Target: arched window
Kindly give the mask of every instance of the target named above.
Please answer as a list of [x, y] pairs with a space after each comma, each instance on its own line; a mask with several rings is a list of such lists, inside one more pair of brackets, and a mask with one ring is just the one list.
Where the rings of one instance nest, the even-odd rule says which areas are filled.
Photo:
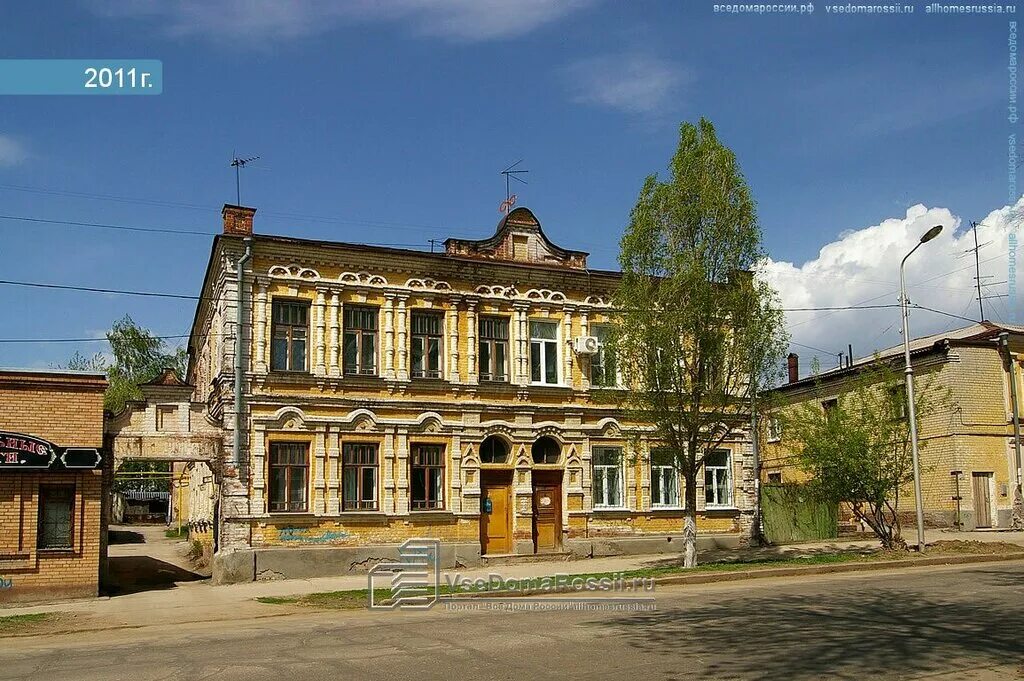
[[482, 443], [480, 449], [480, 459], [481, 463], [505, 463], [508, 456], [508, 447], [504, 439], [493, 435], [487, 437]]
[[534, 464], [554, 464], [559, 461], [561, 450], [559, 443], [553, 438], [548, 436], [542, 436], [536, 440], [532, 447], [532, 456]]

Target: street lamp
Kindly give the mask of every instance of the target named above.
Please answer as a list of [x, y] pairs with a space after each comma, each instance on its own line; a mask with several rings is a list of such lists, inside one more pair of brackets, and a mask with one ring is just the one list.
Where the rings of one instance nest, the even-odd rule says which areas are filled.
[[909, 319], [909, 307], [906, 293], [904, 269], [907, 259], [923, 244], [935, 238], [942, 230], [942, 225], [936, 225], [923, 234], [919, 241], [903, 259], [900, 266], [900, 279], [901, 293], [900, 298], [902, 321], [905, 362], [905, 374], [912, 453], [913, 476], [916, 502], [916, 516], [918, 548], [921, 553], [925, 550], [924, 523], [923, 505], [920, 474], [915, 404], [913, 382], [913, 371], [910, 352]]

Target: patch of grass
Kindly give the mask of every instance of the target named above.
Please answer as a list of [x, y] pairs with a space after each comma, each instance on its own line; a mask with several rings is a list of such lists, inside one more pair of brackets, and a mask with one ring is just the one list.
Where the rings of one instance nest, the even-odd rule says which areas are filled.
[[187, 539], [189, 535], [189, 529], [185, 525], [180, 528], [173, 528], [165, 530], [165, 537], [172, 539]]
[[20, 630], [30, 628], [34, 625], [56, 619], [57, 613], [47, 612], [45, 613], [33, 613], [4, 616], [0, 616], [0, 632], [7, 632]]

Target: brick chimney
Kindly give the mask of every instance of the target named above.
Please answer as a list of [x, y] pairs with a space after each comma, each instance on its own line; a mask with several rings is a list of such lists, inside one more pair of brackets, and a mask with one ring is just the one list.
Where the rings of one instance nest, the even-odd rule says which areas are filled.
[[788, 383], [796, 382], [799, 378], [799, 364], [798, 355], [794, 353], [789, 353], [787, 357]]
[[223, 233], [228, 235], [251, 236], [253, 232], [253, 220], [256, 209], [254, 208], [225, 204], [222, 210], [223, 222]]

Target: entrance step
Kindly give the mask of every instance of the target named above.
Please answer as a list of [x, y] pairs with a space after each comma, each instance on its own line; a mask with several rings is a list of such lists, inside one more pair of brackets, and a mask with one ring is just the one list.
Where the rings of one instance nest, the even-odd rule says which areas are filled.
[[483, 566], [494, 565], [508, 565], [525, 564], [543, 562], [554, 562], [575, 560], [576, 556], [569, 552], [545, 552], [547, 553], [529, 554], [509, 554], [487, 555], [481, 556], [481, 562]]

